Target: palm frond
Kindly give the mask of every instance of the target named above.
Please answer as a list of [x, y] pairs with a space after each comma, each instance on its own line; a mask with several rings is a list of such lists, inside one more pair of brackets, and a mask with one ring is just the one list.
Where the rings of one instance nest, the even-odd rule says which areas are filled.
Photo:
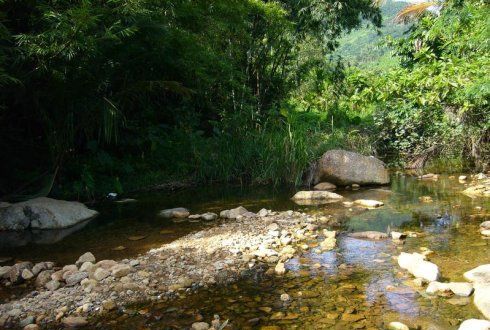
[[399, 23], [404, 23], [411, 20], [418, 18], [428, 9], [433, 6], [437, 6], [437, 3], [432, 1], [427, 1], [429, 2], [425, 2], [408, 5], [399, 12], [397, 14], [394, 19], [394, 22]]

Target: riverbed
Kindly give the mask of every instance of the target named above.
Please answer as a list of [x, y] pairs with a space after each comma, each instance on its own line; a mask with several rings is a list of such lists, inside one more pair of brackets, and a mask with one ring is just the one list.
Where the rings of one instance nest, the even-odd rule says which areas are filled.
[[[136, 202], [123, 203], [107, 202], [94, 207], [102, 213], [98, 218], [57, 241], [44, 244], [31, 240], [22, 246], [3, 246], [0, 254], [19, 260], [43, 261], [52, 260], [60, 264], [73, 263], [83, 252], [90, 251], [100, 259], [121, 259], [137, 255], [189, 233], [217, 225], [219, 222], [176, 223], [158, 218], [156, 213], [163, 208], [182, 206], [189, 208], [192, 213], [216, 212], [241, 205], [254, 212], [262, 208], [278, 211], [294, 210], [310, 214], [332, 216], [340, 221], [342, 230], [334, 250], [321, 253], [316, 247], [318, 243], [314, 238], [307, 242], [310, 247], [286, 263], [287, 273], [281, 277], [259, 272], [226, 286], [216, 286], [182, 294], [176, 300], [142, 303], [132, 306], [127, 306], [93, 321], [101, 328], [124, 329], [185, 329], [198, 321], [210, 322], [218, 314], [221, 321], [227, 320], [233, 329], [275, 327], [269, 329], [383, 329], [390, 321], [400, 321], [413, 328], [430, 329], [456, 329], [463, 320], [470, 318], [484, 318], [468, 298], [428, 296], [423, 289], [414, 285], [411, 277], [399, 268], [394, 257], [403, 252], [418, 252], [428, 249], [434, 251], [429, 260], [439, 266], [443, 281], [464, 281], [462, 274], [478, 265], [490, 263], [490, 240], [482, 238], [478, 232], [478, 225], [489, 217], [490, 207], [489, 199], [468, 197], [461, 193], [465, 186], [456, 179], [442, 176], [437, 180], [421, 180], [407, 175], [395, 175], [390, 186], [378, 188], [364, 187], [358, 190], [338, 189], [338, 193], [351, 200], [362, 198], [384, 201], [385, 205], [379, 209], [363, 210], [338, 203], [319, 205], [296, 205], [289, 199], [295, 191], [290, 189], [223, 187], [210, 187], [186, 190], [171, 194], [149, 193], [131, 196]], [[350, 238], [345, 233], [366, 230], [386, 232], [393, 230], [414, 233], [401, 244], [396, 244], [390, 240], [375, 241]], [[420, 202], [421, 196], [431, 196], [432, 202]], [[138, 241], [128, 239], [139, 235]], [[286, 293], [290, 299], [280, 299]]]

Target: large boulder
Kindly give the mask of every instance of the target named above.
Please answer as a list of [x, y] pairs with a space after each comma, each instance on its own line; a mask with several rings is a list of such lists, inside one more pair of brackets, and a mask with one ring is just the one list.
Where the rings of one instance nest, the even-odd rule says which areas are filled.
[[353, 184], [368, 185], [379, 185], [388, 184], [390, 181], [389, 175], [384, 163], [377, 158], [364, 156], [357, 153], [343, 150], [330, 150], [325, 153], [318, 162], [313, 180], [315, 185], [322, 181], [327, 181], [339, 185], [349, 185]]
[[0, 230], [21, 230], [29, 228], [38, 229], [57, 229], [71, 227], [81, 222], [92, 218], [96, 216], [98, 212], [87, 208], [84, 204], [77, 202], [57, 200], [45, 197], [41, 197], [23, 202], [13, 204], [5, 208], [0, 208]]

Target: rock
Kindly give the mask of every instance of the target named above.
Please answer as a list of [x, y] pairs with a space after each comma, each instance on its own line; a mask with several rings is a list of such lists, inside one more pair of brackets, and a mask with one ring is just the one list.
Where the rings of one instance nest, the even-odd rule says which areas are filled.
[[418, 253], [414, 253], [410, 254], [408, 253], [402, 252], [398, 258], [398, 263], [400, 267], [405, 269], [409, 271], [413, 275], [418, 278], [422, 278], [430, 282], [436, 281], [439, 277], [439, 271], [438, 266], [434, 264], [425, 260], [425, 256]]
[[48, 263], [44, 262], [40, 262], [40, 263], [35, 264], [31, 270], [34, 275], [38, 275], [41, 271], [48, 269]]
[[23, 269], [22, 272], [21, 277], [25, 280], [29, 280], [33, 278], [34, 276], [34, 275], [30, 270], [26, 268], [27, 269]]
[[188, 219], [192, 220], [196, 220], [201, 219], [201, 215], [199, 214], [193, 214], [195, 215], [190, 215], [189, 214]]
[[476, 283], [490, 283], [490, 264], [484, 264], [486, 265], [481, 265], [469, 271], [464, 273], [464, 278], [471, 282]]
[[473, 301], [475, 305], [482, 314], [488, 319], [490, 319], [490, 283], [488, 282], [484, 284], [479, 283], [475, 285], [474, 297]]
[[83, 272], [86, 272], [91, 273], [95, 270], [95, 266], [92, 262], [88, 261], [86, 261], [81, 265], [79, 270]]
[[290, 300], [290, 296], [286, 293], [282, 294], [281, 293], [280, 299], [281, 301], [286, 302]]
[[111, 274], [107, 269], [101, 268], [97, 268], [93, 274], [92, 276], [96, 281], [100, 281], [106, 278]]
[[406, 234], [394, 231], [392, 231], [391, 234], [392, 239], [397, 240], [403, 239], [406, 238]]
[[481, 233], [481, 235], [485, 236], [490, 237], [490, 230], [482, 230]]
[[375, 240], [379, 240], [388, 238], [388, 235], [385, 233], [374, 231], [364, 231], [366, 232], [361, 232], [351, 233], [348, 235], [349, 237], [358, 238], [370, 239]]
[[274, 269], [274, 271], [277, 275], [281, 275], [285, 274], [286, 271], [285, 266], [283, 262], [278, 262]]
[[76, 272], [66, 277], [65, 281], [67, 286], [73, 286], [78, 284], [84, 279], [88, 277], [88, 273], [86, 272]]
[[186, 208], [178, 207], [180, 208], [176, 208], [168, 209], [160, 211], [159, 216], [165, 218], [169, 219], [174, 218], [187, 218], [190, 214], [190, 213]]
[[458, 180], [463, 181], [467, 179], [467, 176], [465, 175], [460, 175], [458, 178]]
[[459, 282], [442, 283], [440, 282], [434, 281], [430, 282], [426, 290], [427, 293], [431, 294], [435, 294], [440, 292], [451, 291], [456, 295], [466, 297], [470, 296], [473, 291], [473, 286], [471, 283]]
[[340, 195], [332, 192], [326, 191], [298, 191], [292, 198], [292, 200], [340, 200], [344, 197]]
[[75, 264], [78, 266], [79, 266], [84, 263], [87, 262], [95, 263], [96, 261], [95, 257], [91, 252], [87, 252], [85, 253], [79, 257]]
[[400, 322], [390, 322], [388, 325], [388, 329], [393, 330], [409, 330], [409, 327], [406, 325]]
[[265, 217], [269, 215], [269, 211], [267, 209], [263, 208], [256, 214], [260, 217]]
[[229, 218], [229, 212], [231, 211], [227, 210], [222, 210], [224, 211], [221, 211], [219, 215], [221, 219], [222, 218], [227, 219]]
[[196, 322], [192, 324], [191, 329], [194, 330], [207, 330], [211, 327], [205, 322]]
[[355, 200], [354, 203], [359, 205], [362, 206], [370, 208], [375, 208], [380, 207], [384, 205], [384, 203], [379, 201], [373, 200], [361, 199], [357, 199], [359, 200]]
[[208, 212], [209, 213], [205, 213], [201, 215], [201, 218], [206, 221], [212, 221], [217, 219], [218, 217], [218, 215], [214, 213]]
[[38, 330], [40, 329], [38, 325], [36, 324], [30, 324], [26, 325], [23, 329], [24, 330]]
[[465, 320], [460, 326], [457, 330], [490, 330], [490, 321], [485, 320], [473, 319], [468, 319], [470, 320]]
[[363, 185], [378, 184], [388, 184], [390, 181], [389, 174], [383, 162], [378, 159], [361, 155], [353, 152], [342, 150], [330, 150], [325, 153], [318, 162], [316, 168], [313, 180], [315, 184], [323, 180], [331, 182], [338, 185], [344, 185], [359, 184]]
[[314, 186], [314, 190], [321, 191], [325, 191], [334, 190], [337, 188], [336, 185], [333, 184], [328, 182], [321, 182]]
[[3, 266], [1, 267], [0, 268], [0, 279], [8, 277], [10, 271], [12, 267], [10, 266]]
[[57, 290], [61, 285], [62, 284], [58, 281], [56, 280], [52, 280], [48, 282], [47, 282], [45, 286], [47, 290], [53, 291]]
[[128, 240], [133, 241], [137, 241], [145, 239], [148, 236], [142, 235], [136, 235], [134, 236], [130, 236], [129, 235]]
[[118, 265], [117, 265], [112, 268], [111, 267], [112, 275], [117, 278], [123, 277], [129, 274], [131, 270], [131, 267], [128, 265], [124, 264], [120, 264]]
[[32, 263], [28, 262], [19, 262], [21, 263], [17, 263], [10, 268], [8, 275], [8, 277], [11, 283], [18, 283], [22, 281], [23, 280], [22, 275], [22, 273], [25, 269], [30, 270], [32, 266]]
[[117, 262], [113, 260], [103, 260], [98, 262], [94, 265], [97, 267], [104, 268], [102, 269], [107, 269], [107, 270], [117, 265]]
[[20, 230], [28, 228], [41, 229], [57, 229], [69, 227], [81, 222], [92, 218], [99, 214], [98, 212], [87, 208], [84, 204], [77, 202], [64, 201], [43, 197], [33, 199], [23, 202], [13, 204], [8, 207], [0, 209], [0, 230]]
[[102, 302], [102, 306], [106, 311], [110, 311], [116, 308], [116, 304], [113, 300], [109, 299]]
[[64, 326], [73, 328], [86, 326], [88, 323], [85, 317], [74, 317], [70, 316], [63, 319], [62, 318], [62, 322]]
[[55, 272], [52, 270], [43, 270], [43, 271], [39, 273], [39, 276], [38, 274], [35, 283], [36, 287], [44, 287], [50, 280], [51, 282], [51, 275]]
[[230, 210], [229, 210], [227, 218], [232, 219], [236, 219], [237, 217], [246, 213], [248, 213], [248, 210], [245, 208], [241, 206], [238, 207]]

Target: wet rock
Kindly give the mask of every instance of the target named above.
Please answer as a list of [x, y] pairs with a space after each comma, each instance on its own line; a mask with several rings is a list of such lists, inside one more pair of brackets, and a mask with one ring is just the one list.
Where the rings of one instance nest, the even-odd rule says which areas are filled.
[[210, 327], [208, 323], [204, 322], [196, 322], [192, 324], [191, 329], [194, 330], [208, 330]]
[[58, 289], [61, 285], [61, 283], [59, 281], [55, 280], [50, 280], [52, 281], [47, 282], [45, 286], [49, 291], [54, 291]]
[[190, 214], [190, 212], [185, 208], [180, 207], [178, 208], [167, 209], [160, 211], [159, 216], [165, 218], [169, 219], [174, 218], [187, 218]]
[[370, 208], [375, 208], [380, 207], [384, 205], [384, 203], [379, 201], [373, 200], [361, 199], [359, 199], [354, 201], [354, 203], [358, 205]]
[[119, 278], [125, 276], [129, 274], [131, 270], [131, 267], [128, 265], [124, 264], [120, 264], [111, 268], [112, 275], [117, 278]]
[[88, 323], [85, 317], [74, 317], [70, 316], [63, 319], [62, 320], [63, 325], [64, 325], [67, 327], [75, 328], [80, 327], [86, 326]]
[[438, 266], [434, 264], [425, 260], [426, 257], [420, 254], [416, 253], [411, 254], [402, 252], [398, 258], [398, 263], [400, 267], [409, 271], [413, 275], [418, 278], [422, 278], [430, 282], [435, 281], [439, 278], [439, 271]]
[[65, 281], [67, 286], [73, 286], [78, 284], [84, 279], [88, 277], [88, 273], [86, 272], [76, 272], [66, 277]]
[[298, 191], [292, 198], [292, 200], [340, 200], [344, 197], [340, 195], [329, 191]]
[[315, 171], [313, 180], [315, 184], [324, 180], [340, 185], [349, 185], [354, 183], [363, 185], [376, 184], [386, 184], [390, 182], [389, 174], [383, 162], [378, 159], [361, 155], [353, 152], [342, 150], [330, 150], [325, 153], [318, 162]]
[[319, 245], [322, 251], [328, 251], [334, 249], [336, 244], [336, 231], [330, 231], [324, 230], [323, 232], [325, 236], [325, 238]]
[[78, 266], [82, 265], [83, 263], [88, 262], [95, 263], [96, 261], [95, 257], [91, 252], [87, 252], [85, 253], [79, 257], [75, 264]]
[[365, 319], [365, 316], [362, 314], [356, 314], [344, 313], [342, 316], [342, 321], [351, 322], [356, 322]]
[[459, 330], [490, 330], [490, 321], [484, 320], [474, 319], [470, 319], [463, 322], [458, 329]]
[[218, 215], [214, 213], [208, 212], [209, 213], [205, 213], [201, 215], [201, 218], [206, 221], [212, 221], [217, 219], [218, 217]]
[[348, 235], [349, 237], [366, 239], [379, 240], [388, 238], [388, 235], [385, 233], [374, 231], [364, 231], [366, 232], [361, 232], [351, 233]]
[[0, 209], [0, 230], [20, 230], [28, 228], [41, 229], [59, 229], [73, 226], [78, 223], [95, 217], [99, 212], [91, 210], [81, 203], [58, 200], [44, 197], [40, 197], [28, 201], [13, 204], [8, 207]]
[[456, 295], [466, 297], [470, 296], [473, 291], [473, 286], [471, 283], [459, 282], [442, 283], [440, 282], [434, 281], [430, 282], [426, 290], [427, 294], [435, 294], [446, 291], [450, 291]]
[[37, 287], [44, 287], [50, 280], [51, 282], [51, 275], [55, 272], [52, 270], [45, 270], [41, 272], [40, 272], [35, 281], [36, 288]]
[[333, 184], [328, 182], [321, 182], [314, 186], [314, 190], [321, 191], [325, 191], [334, 190], [337, 188], [336, 185]]
[[471, 282], [476, 283], [490, 283], [490, 264], [484, 264], [464, 273], [464, 278]]
[[390, 322], [388, 325], [388, 329], [393, 330], [409, 330], [409, 327], [406, 325], [400, 322]]

